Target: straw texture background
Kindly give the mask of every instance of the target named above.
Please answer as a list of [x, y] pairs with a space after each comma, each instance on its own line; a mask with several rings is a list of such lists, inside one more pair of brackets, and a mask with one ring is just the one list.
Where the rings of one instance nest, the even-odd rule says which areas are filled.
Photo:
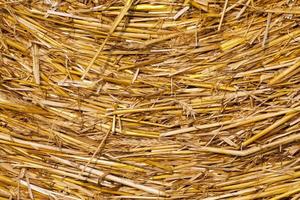
[[204, 199], [208, 200], [225, 199], [249, 200], [254, 199], [300, 199], [300, 83], [300, 4], [295, 0], [139, 0], [56, 0], [0, 0], [0, 199], [64, 199], [69, 200], [92, 199]]

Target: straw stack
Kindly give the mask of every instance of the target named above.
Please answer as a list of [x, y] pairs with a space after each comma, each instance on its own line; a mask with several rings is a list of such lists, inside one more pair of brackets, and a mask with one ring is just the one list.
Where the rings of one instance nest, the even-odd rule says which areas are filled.
[[51, 0], [37, 1], [15, 0], [0, 0], [0, 188], [0, 199], [64, 199], [69, 200], [92, 199], [204, 199], [208, 200], [225, 199], [249, 200], [254, 199], [300, 199], [300, 57], [300, 3], [292, 0], [177, 0], [113, 0], [109, 1], [91, 0]]

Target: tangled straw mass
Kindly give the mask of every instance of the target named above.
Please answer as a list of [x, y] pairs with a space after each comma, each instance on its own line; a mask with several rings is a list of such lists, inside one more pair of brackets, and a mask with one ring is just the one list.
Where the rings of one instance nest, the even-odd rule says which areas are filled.
[[37, 200], [52, 199], [76, 200], [87, 199], [199, 199], [203, 200], [232, 199], [241, 200], [264, 199], [300, 199], [300, 2], [289, 0], [117, 0], [104, 1], [94, 0], [0, 0], [0, 199], [33, 199]]

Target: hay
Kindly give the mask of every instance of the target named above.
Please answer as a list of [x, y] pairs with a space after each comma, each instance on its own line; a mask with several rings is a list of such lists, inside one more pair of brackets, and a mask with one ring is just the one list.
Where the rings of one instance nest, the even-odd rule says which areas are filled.
[[299, 5], [296, 1], [264, 0], [227, 0], [223, 1], [205, 0], [168, 1], [164, 0], [64, 1], [19, 1], [1, 0], [0, 5], [0, 43], [1, 53], [0, 64], [0, 199], [201, 199], [211, 200], [222, 199], [300, 199], [300, 185], [300, 119], [300, 85], [300, 50]]

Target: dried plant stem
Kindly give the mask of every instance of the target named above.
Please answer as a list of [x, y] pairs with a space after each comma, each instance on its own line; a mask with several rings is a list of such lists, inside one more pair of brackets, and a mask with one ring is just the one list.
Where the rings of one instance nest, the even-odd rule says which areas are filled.
[[160, 196], [164, 196], [167, 195], [163, 192], [153, 188], [135, 183], [128, 179], [117, 177], [113, 175], [107, 174], [106, 173], [101, 171], [87, 166], [79, 165], [70, 161], [53, 156], [51, 156], [52, 159], [61, 163], [63, 163], [70, 166], [75, 166], [82, 170], [83, 169], [85, 169], [86, 172], [91, 173], [108, 180], [113, 181], [117, 183], [123, 184], [128, 186], [136, 188], [146, 192]]
[[294, 117], [299, 113], [298, 112], [287, 114], [279, 120], [277, 121], [273, 124], [260, 132], [256, 134], [252, 137], [248, 139], [244, 142], [243, 141], [242, 146], [246, 146], [252, 143], [258, 139], [262, 137], [271, 131], [278, 127], [284, 123], [285, 123]]

